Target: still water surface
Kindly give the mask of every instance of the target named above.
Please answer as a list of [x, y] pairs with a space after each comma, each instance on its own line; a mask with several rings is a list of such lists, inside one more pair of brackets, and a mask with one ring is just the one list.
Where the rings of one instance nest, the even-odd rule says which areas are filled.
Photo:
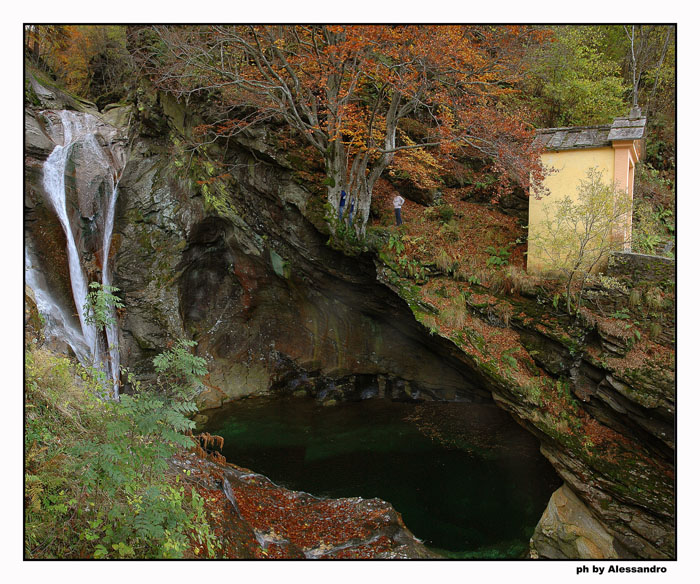
[[496, 406], [459, 403], [409, 404], [376, 399], [324, 407], [311, 399], [249, 398], [204, 413], [210, 417], [204, 430], [225, 437], [223, 453], [228, 461], [265, 475], [280, 485], [318, 496], [380, 498], [391, 503], [402, 515], [407, 527], [431, 548], [447, 556], [469, 558], [517, 558], [527, 553], [530, 537], [550, 497], [561, 482], [540, 452], [537, 440]]

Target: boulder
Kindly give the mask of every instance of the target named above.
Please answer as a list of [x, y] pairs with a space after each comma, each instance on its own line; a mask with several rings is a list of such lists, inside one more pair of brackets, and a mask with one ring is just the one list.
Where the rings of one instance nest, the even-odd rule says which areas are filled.
[[550, 559], [619, 559], [614, 539], [568, 486], [564, 485], [553, 494], [545, 512], [536, 527], [535, 532], [531, 539], [531, 557]]

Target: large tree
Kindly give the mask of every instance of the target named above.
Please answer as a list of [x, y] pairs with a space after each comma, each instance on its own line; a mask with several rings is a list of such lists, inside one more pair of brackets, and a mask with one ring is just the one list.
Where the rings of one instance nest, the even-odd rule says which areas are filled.
[[[363, 233], [369, 214], [373, 186], [399, 150], [433, 148], [446, 156], [462, 150], [489, 158], [504, 178], [502, 185], [515, 183], [526, 187], [533, 176], [536, 182], [542, 176], [538, 154], [532, 143], [532, 130], [517, 111], [507, 109], [503, 97], [513, 91], [523, 72], [523, 56], [527, 46], [539, 41], [543, 33], [524, 26], [328, 26], [324, 25], [260, 26], [228, 26], [178, 26], [154, 27], [155, 36], [143, 60], [157, 86], [185, 99], [205, 93], [217, 107], [208, 112], [217, 115], [208, 128], [210, 140], [229, 136], [254, 123], [273, 118], [280, 119], [305, 138], [322, 156], [327, 174], [328, 201], [337, 210], [342, 188], [356, 201], [356, 228]], [[396, 140], [399, 120], [420, 114], [430, 127], [429, 135], [420, 143]]]
[[539, 114], [539, 119], [542, 124], [549, 127], [560, 126], [590, 125], [610, 123], [613, 117], [627, 114], [630, 106], [624, 99], [626, 87], [623, 79], [621, 62], [607, 53], [609, 39], [606, 35], [606, 29], [601, 26], [560, 26], [555, 28], [551, 42], [544, 43], [530, 52], [528, 56], [530, 63], [525, 86], [528, 95]]

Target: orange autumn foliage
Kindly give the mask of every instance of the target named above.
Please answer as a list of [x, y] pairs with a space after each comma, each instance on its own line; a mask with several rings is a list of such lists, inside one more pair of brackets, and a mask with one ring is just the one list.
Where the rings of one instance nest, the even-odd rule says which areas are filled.
[[[201, 141], [228, 137], [260, 121], [275, 119], [286, 123], [322, 155], [326, 169], [329, 203], [337, 209], [341, 188], [356, 201], [357, 230], [362, 232], [368, 219], [374, 184], [397, 156], [399, 168], [419, 175], [419, 181], [428, 185], [441, 160], [461, 153], [488, 158], [502, 177], [500, 191], [514, 183], [524, 186], [542, 176], [538, 153], [532, 144], [533, 128], [524, 122], [523, 113], [505, 107], [503, 97], [513, 92], [524, 72], [524, 50], [545, 37], [545, 32], [527, 26], [345, 25], [237, 25], [229, 26], [169, 26], [153, 27], [159, 42], [140, 55], [155, 84], [183, 99], [206, 98], [212, 120], [202, 127]], [[420, 115], [429, 130], [420, 142], [398, 131], [399, 120]]]

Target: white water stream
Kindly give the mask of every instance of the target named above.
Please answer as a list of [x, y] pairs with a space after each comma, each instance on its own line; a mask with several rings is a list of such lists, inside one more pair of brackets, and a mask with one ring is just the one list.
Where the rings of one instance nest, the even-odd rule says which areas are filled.
[[[38, 272], [32, 263], [29, 255], [25, 254], [25, 271], [27, 284], [34, 290], [38, 310], [53, 327], [46, 332], [59, 336], [72, 347], [77, 356], [84, 364], [99, 367], [112, 378], [114, 398], [118, 398], [119, 364], [118, 331], [116, 324], [106, 328], [106, 342], [93, 325], [86, 321], [83, 311], [87, 298], [89, 284], [79, 255], [77, 238], [80, 234], [80, 225], [71, 224], [66, 203], [66, 181], [67, 165], [75, 146], [80, 145], [82, 158], [89, 160], [91, 174], [99, 176], [108, 186], [110, 194], [104, 214], [104, 224], [102, 238], [102, 285], [111, 286], [111, 275], [109, 265], [109, 255], [118, 190], [118, 178], [123, 162], [119, 152], [106, 151], [98, 142], [98, 121], [93, 115], [68, 111], [59, 111], [54, 113], [59, 117], [63, 137], [51, 127], [56, 146], [43, 165], [43, 184], [46, 194], [66, 236], [69, 273], [75, 311], [79, 318], [81, 331], [77, 331], [60, 309], [47, 288], [45, 279]], [[79, 193], [78, 199], [97, 196], [97, 192]], [[112, 318], [117, 321], [113, 309]], [[76, 180], [78, 187], [83, 184]]]
[[73, 325], [70, 318], [56, 302], [50, 293], [44, 276], [34, 264], [30, 253], [25, 248], [25, 284], [30, 287], [34, 293], [34, 298], [39, 312], [44, 318], [44, 333], [47, 338], [57, 338], [67, 343], [82, 363], [88, 363], [92, 360], [90, 347], [86, 343], [82, 332]]

